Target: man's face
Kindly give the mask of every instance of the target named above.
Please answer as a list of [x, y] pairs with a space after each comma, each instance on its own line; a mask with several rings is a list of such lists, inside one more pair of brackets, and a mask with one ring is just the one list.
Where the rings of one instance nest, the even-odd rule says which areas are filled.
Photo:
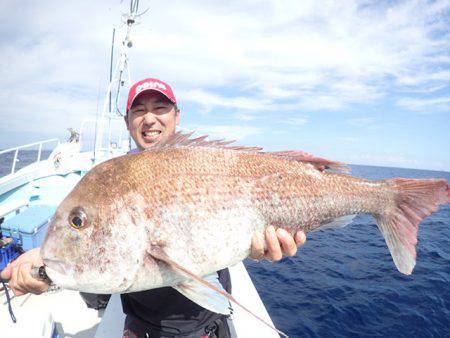
[[166, 96], [156, 91], [146, 91], [136, 98], [125, 119], [129, 131], [131, 136], [140, 150], [144, 150], [152, 146], [156, 143], [165, 140], [170, 136], [175, 133], [175, 127], [179, 124], [180, 116], [179, 110], [175, 106]]

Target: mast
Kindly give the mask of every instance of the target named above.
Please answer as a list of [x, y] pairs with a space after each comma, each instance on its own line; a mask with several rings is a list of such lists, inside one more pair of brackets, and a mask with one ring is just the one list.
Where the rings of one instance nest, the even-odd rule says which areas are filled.
[[[130, 0], [130, 11], [126, 15], [126, 33], [120, 48], [120, 53], [116, 64], [114, 70], [112, 65], [114, 45], [115, 29], [113, 31], [113, 39], [111, 51], [110, 79], [100, 116], [97, 120], [95, 137], [94, 158], [94, 162], [102, 158], [105, 152], [111, 152], [111, 121], [122, 119], [126, 112], [122, 112], [119, 108], [118, 101], [121, 88], [125, 86], [130, 86], [131, 82], [128, 53], [133, 44], [131, 38], [131, 32], [137, 17], [145, 13], [138, 14], [139, 0]], [[108, 124], [108, 135], [106, 148], [104, 146], [104, 140], [106, 121]]]
[[[115, 28], [113, 28], [112, 41], [111, 49], [110, 62], [110, 73], [109, 80], [111, 83], [112, 79], [113, 63], [114, 50], [115, 34]], [[109, 110], [111, 113], [111, 91], [109, 94]]]

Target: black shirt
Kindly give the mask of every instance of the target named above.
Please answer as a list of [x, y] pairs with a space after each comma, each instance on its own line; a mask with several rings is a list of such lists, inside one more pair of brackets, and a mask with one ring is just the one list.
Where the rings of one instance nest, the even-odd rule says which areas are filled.
[[[223, 315], [212, 312], [207, 310], [193, 302], [171, 287], [165, 287], [146, 291], [124, 294], [121, 295], [123, 310], [127, 317], [125, 323], [125, 328], [139, 332], [144, 330], [176, 335], [181, 334], [187, 334], [204, 328]], [[228, 269], [218, 271], [220, 282], [226, 291], [231, 293], [231, 282]]]

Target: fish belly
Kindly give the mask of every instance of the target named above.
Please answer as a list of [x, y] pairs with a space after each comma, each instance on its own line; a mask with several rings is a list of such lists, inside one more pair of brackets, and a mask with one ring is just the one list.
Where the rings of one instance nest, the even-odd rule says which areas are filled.
[[[262, 232], [266, 225], [264, 218], [251, 204], [250, 198], [236, 200], [232, 205], [221, 208], [215, 208], [213, 212], [210, 204], [195, 204], [167, 206], [161, 214], [158, 222], [152, 225], [150, 242], [163, 243], [162, 248], [167, 256], [192, 272], [200, 276], [206, 275], [219, 270], [236, 264], [246, 258], [250, 252], [252, 237], [255, 232]], [[166, 286], [172, 286], [189, 279], [184, 274], [172, 269], [164, 263], [147, 257], [136, 275], [136, 280], [127, 292], [142, 290]]]

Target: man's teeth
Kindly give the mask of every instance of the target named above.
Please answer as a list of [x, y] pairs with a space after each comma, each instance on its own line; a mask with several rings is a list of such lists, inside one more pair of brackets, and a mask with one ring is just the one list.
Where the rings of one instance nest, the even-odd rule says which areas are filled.
[[142, 133], [146, 136], [154, 136], [159, 135], [160, 131], [150, 131]]

